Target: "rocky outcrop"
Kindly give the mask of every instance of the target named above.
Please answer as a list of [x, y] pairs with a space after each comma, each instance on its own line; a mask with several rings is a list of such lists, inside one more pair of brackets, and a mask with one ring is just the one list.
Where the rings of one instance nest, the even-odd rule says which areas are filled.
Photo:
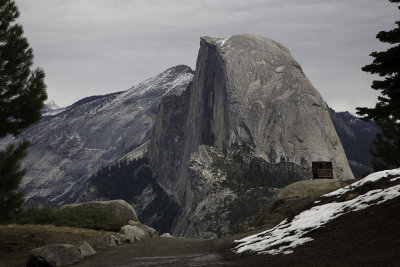
[[84, 241], [77, 247], [78, 251], [83, 258], [86, 257], [91, 256], [97, 254], [97, 253], [88, 242]]
[[27, 263], [26, 266], [32, 267], [41, 266], [64, 266], [73, 264], [79, 262], [82, 258], [81, 254], [78, 251], [74, 246], [67, 244], [53, 244], [55, 245], [50, 245], [32, 250]]
[[61, 207], [62, 209], [80, 207], [91, 209], [96, 209], [103, 210], [109, 212], [118, 218], [124, 220], [128, 222], [129, 220], [138, 221], [138, 217], [134, 209], [130, 204], [123, 200], [111, 200], [109, 201], [94, 201], [75, 204], [73, 204], [65, 205]]
[[134, 242], [136, 240], [142, 240], [146, 238], [146, 235], [144, 231], [138, 227], [136, 226], [126, 225], [122, 227], [120, 233], [129, 237], [131, 241], [132, 242]]
[[[203, 153], [199, 146], [216, 147], [224, 156], [238, 149], [250, 153], [248, 161], [240, 166], [250, 169], [251, 158], [271, 164], [291, 163], [295, 165], [292, 170], [304, 168], [311, 178], [311, 161], [333, 161], [334, 177], [338, 179], [354, 179], [341, 144], [328, 113], [327, 107], [321, 96], [304, 74], [300, 66], [292, 57], [288, 49], [276, 42], [263, 37], [248, 35], [236, 35], [225, 39], [205, 37], [201, 38], [200, 48], [193, 83], [181, 96], [173, 96], [163, 99], [159, 107], [149, 150], [149, 155], [153, 169], [157, 176], [157, 180], [166, 191], [175, 196], [181, 208], [173, 233], [177, 235], [192, 235], [194, 231], [189, 231], [192, 215], [199, 208], [199, 204], [212, 195], [205, 184], [212, 188], [226, 180], [230, 180], [230, 175], [217, 167], [215, 172], [207, 172], [215, 163], [208, 153]], [[197, 171], [190, 167], [190, 162], [199, 162], [207, 167]], [[234, 199], [237, 194], [231, 190], [225, 193], [226, 199]], [[227, 208], [220, 218], [231, 213]]]
[[296, 200], [307, 197], [316, 198], [341, 188], [350, 184], [354, 182], [354, 180], [345, 180], [321, 179], [312, 180], [300, 181], [289, 185], [282, 189], [277, 196], [278, 201], [283, 200]]

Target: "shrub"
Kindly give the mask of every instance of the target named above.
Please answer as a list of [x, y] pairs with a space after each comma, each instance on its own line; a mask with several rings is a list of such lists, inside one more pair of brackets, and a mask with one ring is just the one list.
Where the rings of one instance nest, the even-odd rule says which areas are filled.
[[67, 226], [71, 227], [92, 229], [96, 230], [117, 231], [124, 225], [126, 224], [126, 221], [118, 218], [112, 214], [103, 210], [91, 209], [80, 207], [74, 207], [60, 210], [56, 210], [48, 208], [40, 209], [29, 209], [22, 212], [17, 216], [15, 223], [20, 224], [52, 224], [58, 226]]

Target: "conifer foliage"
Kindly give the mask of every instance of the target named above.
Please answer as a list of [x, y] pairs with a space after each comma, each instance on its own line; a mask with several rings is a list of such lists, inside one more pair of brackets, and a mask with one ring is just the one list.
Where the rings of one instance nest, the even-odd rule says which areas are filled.
[[[385, 79], [373, 81], [371, 88], [379, 90], [381, 94], [374, 108], [361, 107], [357, 108], [357, 114], [361, 115], [365, 119], [374, 120], [381, 129], [381, 132], [377, 134], [376, 138], [373, 142], [376, 150], [372, 151], [373, 159], [372, 163], [374, 171], [389, 169], [400, 167], [400, 74], [400, 21], [396, 21], [397, 28], [389, 31], [382, 31], [378, 33], [376, 37], [382, 42], [392, 45], [388, 50], [380, 52], [374, 52], [370, 54], [374, 59], [372, 63], [363, 67], [362, 70], [373, 74], [377, 74]], [[388, 0], [393, 3], [400, 3], [400, 0]]]
[[[27, 40], [23, 35], [23, 27], [14, 22], [19, 16], [19, 11], [14, 1], [10, 0], [0, 0], [0, 138], [3, 138], [10, 134], [16, 136], [32, 124], [39, 121], [41, 117], [40, 111], [43, 107], [43, 102], [47, 99], [46, 88], [44, 81], [45, 72], [41, 69], [31, 70], [33, 62], [33, 52]], [[29, 144], [26, 140], [16, 144], [11, 144], [6, 148], [0, 150], [0, 221], [5, 221], [19, 209], [23, 202], [23, 195], [16, 191], [25, 172], [22, 170], [19, 162], [26, 154], [26, 150]]]

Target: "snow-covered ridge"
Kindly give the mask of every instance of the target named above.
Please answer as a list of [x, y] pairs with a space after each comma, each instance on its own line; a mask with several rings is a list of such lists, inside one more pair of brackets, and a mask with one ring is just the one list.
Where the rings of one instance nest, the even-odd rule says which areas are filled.
[[71, 109], [78, 107], [82, 108], [82, 107], [91, 105], [96, 102], [98, 106], [96, 109], [90, 111], [90, 114], [94, 115], [96, 113], [107, 109], [111, 106], [120, 104], [133, 99], [143, 98], [152, 93], [159, 93], [161, 97], [165, 95], [172, 94], [178, 95], [182, 93], [193, 79], [194, 73], [189, 66], [181, 65], [169, 68], [165, 71], [138, 84], [125, 91], [113, 93], [101, 96], [94, 96], [85, 98], [82, 100], [89, 99], [80, 104], [81, 100], [65, 108], [59, 108], [53, 101], [46, 105], [42, 112], [42, 116], [54, 116]]
[[[176, 90], [180, 91], [175, 94], [180, 94], [185, 88], [188, 83], [192, 80], [194, 75], [192, 70], [186, 66], [177, 66], [168, 69], [165, 71], [153, 77], [146, 80], [138, 85], [134, 86], [117, 97], [116, 101], [125, 101], [129, 99], [137, 97], [141, 97], [148, 93], [156, 91], [162, 89], [159, 87], [168, 88], [164, 95]], [[186, 70], [178, 75], [176, 75], [178, 71], [182, 71], [181, 68]]]
[[52, 100], [47, 103], [45, 103], [43, 108], [41, 112], [42, 112], [42, 116], [53, 116], [58, 114], [67, 109], [65, 108], [60, 108], [58, 105], [57, 107], [56, 103]]
[[[241, 243], [233, 249], [235, 253], [251, 252], [261, 254], [287, 254], [292, 253], [294, 248], [308, 242], [314, 240], [307, 236], [308, 233], [322, 226], [340, 216], [350, 212], [363, 210], [373, 205], [378, 205], [392, 199], [400, 196], [400, 186], [397, 177], [389, 179], [394, 185], [384, 189], [378, 189], [369, 191], [354, 198], [343, 202], [333, 202], [322, 205], [315, 206], [308, 210], [302, 212], [296, 216], [291, 220], [285, 220], [275, 227], [264, 232], [235, 241]], [[359, 181], [351, 185], [323, 196], [325, 197], [342, 196], [350, 191], [360, 187], [368, 182], [376, 182], [384, 178], [400, 175], [400, 169], [389, 170], [374, 173]]]

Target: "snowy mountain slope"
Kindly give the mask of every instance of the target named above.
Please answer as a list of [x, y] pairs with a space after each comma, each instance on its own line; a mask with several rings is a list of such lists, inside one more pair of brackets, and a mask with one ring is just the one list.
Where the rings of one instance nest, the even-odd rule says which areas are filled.
[[41, 110], [42, 116], [52, 116], [57, 114], [60, 113], [66, 109], [64, 108], [60, 108], [58, 105], [57, 107], [56, 103], [52, 100], [47, 103], [45, 103], [43, 109]]
[[[89, 177], [100, 168], [116, 160], [146, 142], [150, 135], [158, 105], [161, 98], [166, 95], [173, 94], [179, 95], [193, 79], [193, 72], [189, 67], [181, 65], [167, 70], [126, 91], [100, 96], [94, 96], [83, 99], [57, 113], [45, 113], [41, 122], [24, 132], [20, 137], [30, 139], [31, 144], [27, 158], [23, 162], [23, 166], [28, 171], [21, 184], [21, 189], [27, 193], [28, 197], [44, 197], [56, 204], [73, 202], [85, 188]], [[0, 141], [0, 147], [11, 140], [6, 139]]]
[[353, 184], [323, 196], [319, 200], [315, 202], [315, 206], [298, 214], [297, 216], [285, 220], [275, 227], [271, 229], [258, 234], [247, 237], [237, 241], [239, 244], [234, 249], [235, 253], [254, 252], [260, 254], [269, 254], [273, 255], [280, 254], [288, 254], [292, 253], [294, 248], [313, 240], [308, 234], [341, 216], [349, 213], [366, 209], [374, 205], [378, 205], [400, 196], [400, 169], [395, 169], [374, 173]]

